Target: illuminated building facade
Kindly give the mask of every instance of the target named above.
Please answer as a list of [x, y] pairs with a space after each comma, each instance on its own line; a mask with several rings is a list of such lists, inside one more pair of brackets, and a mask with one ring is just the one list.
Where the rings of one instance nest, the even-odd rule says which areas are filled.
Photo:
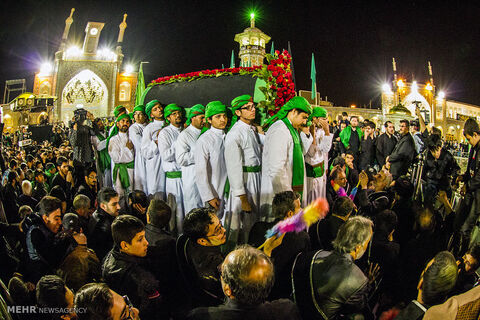
[[127, 66], [122, 70], [123, 59], [122, 46], [124, 34], [126, 27], [126, 13], [119, 27], [119, 33], [115, 50], [104, 47], [99, 47], [99, 42], [104, 23], [98, 22], [88, 22], [85, 31], [84, 43], [81, 48], [76, 44], [68, 43], [69, 30], [73, 22], [73, 14], [75, 9], [72, 9], [70, 15], [65, 22], [65, 28], [59, 50], [55, 54], [55, 61], [53, 65], [47, 63], [43, 65], [40, 71], [35, 74], [33, 93], [38, 96], [46, 95], [58, 97], [51, 116], [53, 122], [72, 120], [74, 109], [82, 107], [89, 111], [96, 117], [106, 117], [111, 115], [115, 106], [120, 104], [132, 110], [135, 103], [135, 91], [137, 80], [137, 73], [133, 72], [132, 67]]

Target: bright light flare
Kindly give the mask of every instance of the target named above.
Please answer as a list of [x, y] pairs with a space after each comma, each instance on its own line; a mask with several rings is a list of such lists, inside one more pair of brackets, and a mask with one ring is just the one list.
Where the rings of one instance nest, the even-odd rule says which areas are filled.
[[127, 64], [125, 67], [125, 73], [129, 74], [133, 72], [134, 70], [133, 66], [131, 64]]
[[349, 107], [354, 108], [356, 108], [356, 106], [357, 105], [353, 104]]
[[404, 83], [402, 79], [401, 79], [397, 81], [397, 86], [400, 87], [404, 87], [405, 84]]
[[390, 85], [386, 83], [385, 82], [382, 86], [382, 91], [385, 93], [392, 93]]
[[40, 68], [40, 75], [50, 75], [53, 70], [52, 64], [48, 62], [43, 62]]
[[429, 83], [427, 83], [427, 85], [425, 87], [426, 90], [431, 91], [433, 90], [433, 88], [431, 84]]
[[82, 52], [81, 51], [79, 47], [74, 45], [74, 46], [69, 47], [66, 51], [66, 55], [70, 57], [73, 57], [81, 55]]
[[411, 87], [411, 91], [418, 91], [418, 86], [416, 81], [413, 81]]
[[440, 91], [438, 95], [439, 100], [440, 99], [444, 99], [445, 97], [445, 92], [444, 91]]
[[250, 18], [253, 19], [255, 18], [255, 13], [253, 12], [250, 13]]

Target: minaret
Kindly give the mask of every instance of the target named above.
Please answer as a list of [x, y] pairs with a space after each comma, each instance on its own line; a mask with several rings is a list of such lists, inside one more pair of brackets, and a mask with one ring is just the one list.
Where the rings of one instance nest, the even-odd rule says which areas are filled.
[[69, 32], [71, 25], [73, 22], [73, 14], [75, 10], [75, 8], [72, 8], [71, 11], [70, 15], [65, 21], [65, 27], [61, 42], [59, 51], [60, 50], [61, 51], [65, 50], [65, 47]]
[[241, 61], [240, 65], [245, 67], [248, 66], [259, 66], [263, 65], [264, 58], [266, 54], [265, 50], [266, 44], [270, 41], [271, 37], [267, 35], [255, 26], [255, 17], [254, 13], [251, 13], [250, 18], [250, 27], [245, 29], [243, 33], [236, 34], [234, 40], [239, 43], [240, 47], [239, 56]]
[[117, 43], [116, 51], [117, 55], [122, 55], [122, 46], [121, 48], [123, 41], [124, 33], [127, 26], [126, 20], [127, 16], [127, 14], [125, 13], [122, 21], [119, 26], [119, 33]]

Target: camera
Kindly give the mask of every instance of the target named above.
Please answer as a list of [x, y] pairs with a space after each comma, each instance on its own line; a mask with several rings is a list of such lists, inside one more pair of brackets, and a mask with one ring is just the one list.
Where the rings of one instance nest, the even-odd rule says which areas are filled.
[[83, 109], [84, 108], [79, 108], [74, 111], [74, 122], [80, 124], [81, 124], [86, 120], [87, 116], [87, 110]]

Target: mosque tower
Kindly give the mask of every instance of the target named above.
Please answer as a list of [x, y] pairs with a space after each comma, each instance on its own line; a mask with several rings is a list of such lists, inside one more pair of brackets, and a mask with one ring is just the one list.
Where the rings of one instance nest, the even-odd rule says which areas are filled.
[[251, 13], [250, 18], [250, 27], [246, 28], [242, 33], [236, 34], [234, 40], [239, 43], [240, 47], [239, 55], [240, 61], [240, 65], [244, 67], [255, 66], [259, 66], [263, 65], [266, 53], [265, 48], [267, 43], [270, 41], [271, 37], [267, 35], [255, 26], [255, 17], [254, 13]]

